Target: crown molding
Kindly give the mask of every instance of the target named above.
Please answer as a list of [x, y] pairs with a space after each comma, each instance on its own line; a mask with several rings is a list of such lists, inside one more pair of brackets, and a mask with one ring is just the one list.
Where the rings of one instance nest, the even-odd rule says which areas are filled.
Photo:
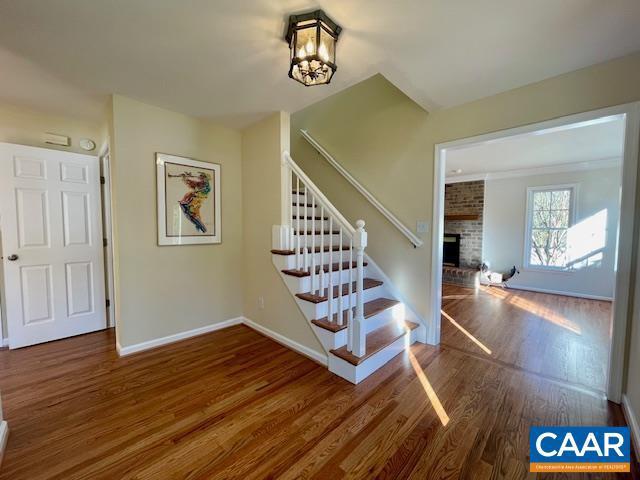
[[594, 170], [599, 169], [617, 167], [622, 165], [622, 157], [613, 157], [598, 160], [572, 163], [542, 167], [509, 170], [507, 171], [449, 176], [445, 177], [445, 183], [449, 184], [482, 180], [492, 180], [539, 175], [554, 174], [570, 172]]

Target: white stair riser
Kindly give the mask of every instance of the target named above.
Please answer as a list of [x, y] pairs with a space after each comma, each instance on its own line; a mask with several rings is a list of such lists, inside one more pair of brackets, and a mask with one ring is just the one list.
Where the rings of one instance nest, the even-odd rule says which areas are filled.
[[[297, 269], [296, 260], [296, 254], [288, 255], [284, 255], [272, 254], [273, 263], [281, 270], [293, 269]], [[332, 252], [333, 254], [331, 260], [333, 264], [339, 263], [340, 258], [342, 258], [342, 262], [349, 262], [348, 252]], [[320, 253], [314, 254], [316, 262], [316, 266], [325, 265], [329, 265], [329, 259], [328, 252], [325, 252], [323, 263]], [[310, 254], [307, 261], [309, 268], [312, 263]], [[305, 266], [302, 255], [300, 255], [301, 266]], [[356, 262], [355, 254], [352, 262]], [[355, 269], [354, 271], [354, 282], [355, 280]]]
[[[347, 344], [347, 330], [345, 329], [335, 332], [330, 331], [312, 324], [313, 329], [321, 340], [321, 342], [326, 349], [337, 349]], [[365, 332], [369, 333], [376, 329], [386, 325], [391, 322], [395, 321], [392, 316], [384, 314], [379, 314], [375, 316], [365, 319]], [[411, 333], [411, 343], [413, 343], [419, 339], [419, 329], [414, 329]]]
[[[291, 275], [283, 274], [283, 277], [291, 293], [295, 294], [298, 293], [303, 293], [311, 291], [311, 280], [310, 276], [302, 277], [296, 277]], [[342, 273], [342, 279], [340, 283], [347, 283], [349, 278], [348, 275], [349, 270], [345, 269]], [[339, 284], [339, 274], [336, 270], [332, 275], [334, 285]], [[325, 286], [328, 285], [329, 274], [328, 273], [324, 275], [325, 281]], [[364, 269], [364, 276], [367, 277], [367, 266]], [[355, 268], [352, 275], [355, 279]]]
[[369, 376], [407, 348], [413, 342], [412, 335], [409, 331], [407, 334], [399, 338], [394, 342], [387, 346], [358, 365], [355, 366], [330, 353], [328, 358], [329, 362], [329, 370], [354, 384], [357, 384]]
[[[315, 304], [296, 297], [300, 302], [300, 306], [307, 319], [319, 319], [328, 316], [328, 301]], [[384, 296], [384, 286], [377, 287], [364, 290], [363, 301], [367, 302]], [[347, 295], [342, 296], [343, 302], [343, 310], [347, 310], [349, 296]], [[338, 298], [336, 297], [333, 301], [334, 308], [333, 313], [335, 314], [338, 309]], [[356, 301], [356, 294], [352, 293], [351, 299], [352, 301], [351, 305], [355, 307]]]
[[312, 328], [316, 334], [324, 348], [328, 351], [332, 349], [336, 349], [344, 346], [347, 342], [347, 328], [335, 333], [315, 325], [311, 324]]
[[[330, 221], [329, 220], [325, 220], [306, 218], [306, 229], [304, 224], [305, 220], [304, 216], [301, 217], [299, 223], [297, 219], [292, 219], [292, 226], [295, 232], [300, 231], [312, 230], [313, 226], [316, 230], [320, 230], [321, 228], [328, 229]], [[334, 221], [332, 227], [337, 231], [339, 227]], [[344, 230], [342, 235], [345, 235]]]
[[[331, 262], [333, 264], [343, 262], [350, 262], [349, 250], [343, 250], [341, 251], [332, 251], [330, 257], [329, 252], [308, 254], [306, 262], [309, 268], [315, 260], [315, 265], [327, 265]], [[283, 255], [283, 269], [296, 269], [297, 256], [295, 255]], [[304, 255], [300, 253], [300, 262], [303, 267], [304, 265]], [[351, 257], [351, 261], [355, 262], [356, 260], [355, 250]]]
[[[322, 245], [327, 246], [335, 246], [339, 245], [339, 235], [335, 234], [332, 235], [324, 234], [322, 239], [320, 234], [315, 235], [315, 246], [318, 247]], [[307, 245], [310, 247], [312, 243], [311, 235], [307, 235]], [[294, 233], [293, 237], [294, 245], [297, 245], [298, 239], [298, 235]], [[300, 235], [300, 247], [304, 246], [304, 235]], [[346, 244], [346, 238], [343, 234], [343, 244]], [[310, 226], [308, 230], [311, 230]]]
[[[306, 207], [301, 204], [299, 210], [300, 215], [307, 216], [321, 216], [321, 212], [325, 216], [329, 216], [326, 211], [322, 212], [321, 211], [321, 207], [310, 207], [308, 206]], [[298, 215], [298, 206], [292, 206], [291, 216]]]
[[388, 324], [394, 322], [404, 323], [406, 318], [406, 317], [401, 315], [405, 311], [403, 304], [399, 304], [391, 308], [385, 310], [371, 317], [365, 319], [364, 326], [365, 324], [365, 332], [368, 333]]

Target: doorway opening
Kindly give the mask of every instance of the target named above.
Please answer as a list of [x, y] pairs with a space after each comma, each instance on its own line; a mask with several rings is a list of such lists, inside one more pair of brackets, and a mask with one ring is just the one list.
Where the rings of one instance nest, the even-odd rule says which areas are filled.
[[434, 189], [434, 213], [430, 341], [453, 346], [513, 367], [603, 393], [613, 402], [620, 402], [632, 255], [638, 158], [639, 103], [579, 114], [531, 125], [436, 145], [436, 171]]

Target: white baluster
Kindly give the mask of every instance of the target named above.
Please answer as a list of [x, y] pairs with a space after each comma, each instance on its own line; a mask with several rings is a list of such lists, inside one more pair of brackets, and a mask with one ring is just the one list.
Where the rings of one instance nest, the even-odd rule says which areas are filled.
[[307, 187], [308, 186], [304, 185], [305, 189], [304, 190], [303, 205], [304, 227], [305, 232], [304, 243], [304, 270], [308, 272], [309, 266], [308, 247], [309, 243], [308, 238], [308, 224], [307, 217], [308, 219], [307, 210]]
[[352, 296], [353, 292], [352, 290], [353, 276], [353, 268], [350, 268], [353, 264], [353, 238], [349, 238], [349, 263], [350, 267], [349, 272], [348, 287], [348, 308], [347, 321], [348, 329], [347, 349], [350, 353], [353, 349], [353, 300]]
[[302, 207], [303, 217], [304, 232], [303, 251], [303, 270], [308, 273], [309, 267], [308, 244], [309, 244], [308, 237], [308, 224], [307, 217], [308, 217], [306, 208], [307, 202], [307, 189], [305, 184], [304, 194], [302, 202], [303, 208]]
[[[314, 294], [316, 293], [317, 279], [316, 265], [315, 246], [315, 229], [316, 231], [315, 222], [315, 217], [313, 209], [310, 211], [312, 212], [311, 231], [312, 229], [311, 246], [311, 293]], [[314, 205], [315, 199], [312, 194], [310, 198], [310, 203]], [[322, 221], [320, 221], [320, 225], [322, 225]], [[308, 207], [305, 207], [306, 212]]]
[[300, 226], [300, 194], [299, 196], [300, 188], [300, 180], [298, 176], [296, 176], [296, 219], [297, 241], [297, 245], [295, 246], [296, 264], [296, 269], [299, 270], [301, 269], [301, 234], [302, 234]]
[[[324, 261], [325, 257], [324, 248], [324, 224], [325, 223], [321, 222], [320, 235], [320, 263], [319, 261], [320, 267], [320, 296], [325, 296], [325, 282]], [[321, 206], [320, 211], [320, 217], [324, 219], [324, 208], [325, 207]]]
[[333, 285], [332, 268], [333, 260], [332, 241], [333, 219], [334, 218], [330, 217], [329, 222], [329, 249], [328, 276], [328, 290], [327, 294], [328, 302], [328, 319], [331, 323], [333, 320]]
[[364, 269], [364, 250], [367, 245], [367, 234], [364, 229], [365, 223], [362, 219], [356, 222], [355, 244], [357, 261], [356, 288], [356, 313], [354, 321], [353, 338], [353, 348], [354, 354], [358, 357], [363, 357], [366, 352], [366, 335], [364, 327], [363, 287]]
[[293, 220], [294, 213], [293, 204], [293, 200], [294, 196], [292, 191], [293, 189], [293, 170], [289, 167], [287, 186], [287, 193], [289, 200], [289, 207], [290, 231], [290, 238], [288, 248], [293, 251], [295, 248], [295, 234], [294, 236], [295, 229], [294, 227], [295, 223]]
[[343, 268], [342, 255], [342, 227], [341, 225], [339, 230], [338, 255], [338, 268], [339, 276], [338, 285], [338, 314], [337, 312], [338, 320], [338, 325], [344, 325], [343, 312], [342, 287], [342, 272]]

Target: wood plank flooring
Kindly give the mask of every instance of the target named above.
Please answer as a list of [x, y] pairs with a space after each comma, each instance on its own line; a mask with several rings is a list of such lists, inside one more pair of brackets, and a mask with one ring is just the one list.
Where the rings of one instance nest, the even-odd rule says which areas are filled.
[[[0, 475], [0, 480], [151, 479], [386, 479], [514, 479], [535, 478], [528, 471], [528, 432], [530, 425], [623, 425], [620, 409], [592, 391], [577, 389], [456, 348], [415, 345], [356, 387], [333, 375], [324, 368], [244, 326], [237, 326], [121, 359], [115, 352], [113, 331], [105, 331], [14, 351], [0, 351], [0, 389], [11, 433]], [[628, 478], [621, 475], [545, 475], [539, 478]]]
[[478, 290], [445, 284], [443, 290], [442, 344], [476, 355], [486, 356], [509, 365], [548, 377], [602, 392], [606, 390], [606, 382], [609, 348], [609, 336], [611, 321], [611, 302], [593, 300], [492, 287], [482, 287]]

